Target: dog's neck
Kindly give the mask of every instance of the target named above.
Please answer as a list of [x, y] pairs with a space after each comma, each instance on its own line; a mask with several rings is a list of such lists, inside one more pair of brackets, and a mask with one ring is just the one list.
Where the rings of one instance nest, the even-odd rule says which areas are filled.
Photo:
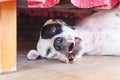
[[[100, 44], [101, 41], [97, 39], [99, 38], [96, 38], [97, 34], [95, 34], [92, 32], [93, 31], [87, 28], [85, 28], [81, 27], [83, 28], [78, 27], [80, 28], [75, 30], [78, 32], [79, 36], [84, 44], [84, 49], [85, 53], [90, 53], [92, 51], [98, 51], [100, 50], [96, 50], [96, 46], [100, 47], [99, 46], [101, 47], [101, 45], [98, 45], [98, 42]], [[91, 46], [91, 44], [92, 44], [92, 45]]]

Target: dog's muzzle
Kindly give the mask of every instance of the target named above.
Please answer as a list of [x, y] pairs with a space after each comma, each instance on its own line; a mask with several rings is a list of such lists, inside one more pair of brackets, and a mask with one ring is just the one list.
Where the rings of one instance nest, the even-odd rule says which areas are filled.
[[78, 49], [80, 40], [77, 36], [73, 41], [69, 41], [63, 37], [58, 37], [54, 40], [54, 44], [53, 44], [55, 49], [66, 56], [69, 60], [69, 61], [73, 61], [75, 56], [78, 51], [79, 47]]

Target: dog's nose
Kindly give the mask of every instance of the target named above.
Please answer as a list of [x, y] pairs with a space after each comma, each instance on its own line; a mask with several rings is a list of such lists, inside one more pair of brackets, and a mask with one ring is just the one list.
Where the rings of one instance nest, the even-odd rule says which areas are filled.
[[58, 51], [62, 50], [63, 49], [67, 46], [65, 38], [61, 37], [57, 37], [54, 42], [54, 48]]

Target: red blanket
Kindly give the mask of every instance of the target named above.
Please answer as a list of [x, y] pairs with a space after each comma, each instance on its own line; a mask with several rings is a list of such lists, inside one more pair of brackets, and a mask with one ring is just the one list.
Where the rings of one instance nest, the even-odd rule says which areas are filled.
[[80, 8], [92, 8], [92, 7], [105, 9], [109, 9], [115, 6], [119, 1], [120, 0], [71, 0], [71, 3], [76, 6]]
[[[119, 1], [120, 0], [71, 0], [71, 3], [76, 6], [80, 8], [92, 8], [92, 7], [104, 9], [109, 9], [115, 6]], [[60, 0], [28, 0], [28, 7], [37, 8], [38, 7], [43, 8], [47, 8], [52, 7], [56, 4], [58, 4]]]
[[44, 8], [48, 8], [53, 6], [58, 3], [59, 3], [59, 0], [28, 0], [28, 7], [36, 8], [37, 7]]

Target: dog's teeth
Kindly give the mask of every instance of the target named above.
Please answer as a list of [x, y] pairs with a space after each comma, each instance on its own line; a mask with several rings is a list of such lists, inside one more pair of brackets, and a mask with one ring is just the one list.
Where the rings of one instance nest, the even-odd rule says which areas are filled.
[[75, 41], [74, 44], [73, 46], [75, 46]]
[[71, 51], [68, 52], [71, 53], [72, 53], [72, 49]]

